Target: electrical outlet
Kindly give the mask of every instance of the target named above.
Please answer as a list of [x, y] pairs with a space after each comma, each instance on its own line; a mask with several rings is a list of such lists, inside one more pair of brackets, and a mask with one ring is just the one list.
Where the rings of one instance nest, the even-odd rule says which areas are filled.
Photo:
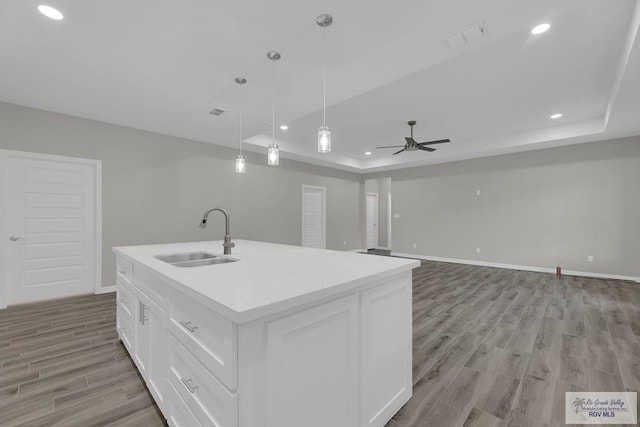
[[587, 262], [591, 263], [594, 262], [594, 257], [593, 255], [589, 255], [587, 258]]
[[416, 248], [417, 246], [417, 244], [415, 243], [413, 243], [413, 248]]
[[346, 246], [347, 244], [347, 242], [345, 241], [343, 241], [343, 245]]
[[482, 250], [478, 247], [477, 249], [476, 247], [476, 253], [478, 253], [478, 255], [481, 251]]
[[394, 219], [398, 219], [400, 218], [400, 214], [398, 213], [394, 213], [393, 216]]
[[481, 190], [477, 189], [479, 190], [476, 190], [476, 194], [477, 196], [481, 195]]

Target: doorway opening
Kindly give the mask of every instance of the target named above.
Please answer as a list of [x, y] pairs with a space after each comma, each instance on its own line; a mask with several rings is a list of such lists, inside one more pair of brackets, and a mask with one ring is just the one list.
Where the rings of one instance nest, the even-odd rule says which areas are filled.
[[392, 219], [392, 206], [391, 177], [365, 180], [364, 190], [365, 236], [364, 240], [366, 248], [369, 252], [376, 251], [390, 252], [391, 248]]

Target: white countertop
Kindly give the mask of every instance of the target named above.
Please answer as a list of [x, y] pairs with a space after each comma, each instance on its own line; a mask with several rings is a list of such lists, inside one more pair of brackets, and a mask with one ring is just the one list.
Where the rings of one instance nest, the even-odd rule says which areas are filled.
[[297, 306], [362, 287], [373, 282], [408, 271], [421, 265], [418, 260], [368, 255], [351, 252], [316, 249], [244, 240], [233, 240], [236, 245], [230, 256], [240, 261], [236, 262], [190, 268], [179, 268], [156, 259], [156, 255], [201, 251], [222, 255], [222, 241], [215, 241], [120, 247], [113, 248], [115, 253], [149, 268], [170, 284], [209, 306], [224, 316], [239, 324]]

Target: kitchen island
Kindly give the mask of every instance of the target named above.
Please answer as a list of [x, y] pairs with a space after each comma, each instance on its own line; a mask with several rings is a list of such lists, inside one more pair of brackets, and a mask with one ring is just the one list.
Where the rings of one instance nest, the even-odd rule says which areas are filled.
[[232, 255], [222, 255], [222, 241], [124, 247], [114, 248], [117, 258], [117, 324], [119, 337], [129, 352], [163, 414], [172, 426], [267, 427], [331, 426], [335, 427], [384, 426], [411, 396], [412, 374], [411, 271], [420, 261], [238, 240]]

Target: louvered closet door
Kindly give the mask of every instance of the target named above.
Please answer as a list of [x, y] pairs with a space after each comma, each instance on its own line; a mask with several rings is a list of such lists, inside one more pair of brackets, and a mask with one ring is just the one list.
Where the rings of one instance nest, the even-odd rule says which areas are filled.
[[303, 186], [302, 199], [302, 246], [326, 249], [325, 222], [325, 187]]
[[96, 203], [94, 167], [90, 165], [16, 157], [10, 157], [8, 161], [9, 174], [7, 231], [10, 235], [9, 248], [9, 263], [10, 276], [8, 304], [15, 304], [89, 293], [93, 293], [95, 277], [95, 241], [96, 237], [95, 210]]

